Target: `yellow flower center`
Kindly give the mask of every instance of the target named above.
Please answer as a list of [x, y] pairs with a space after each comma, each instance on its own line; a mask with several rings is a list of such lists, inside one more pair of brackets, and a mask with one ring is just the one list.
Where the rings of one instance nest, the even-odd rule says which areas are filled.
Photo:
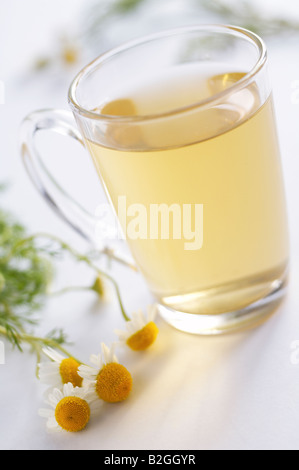
[[63, 49], [62, 56], [65, 63], [70, 64], [76, 63], [78, 59], [78, 51], [76, 48], [69, 45], [70, 46], [67, 46]]
[[154, 322], [149, 322], [146, 326], [132, 335], [127, 339], [127, 344], [131, 349], [135, 351], [139, 351], [147, 349], [155, 341], [159, 331], [158, 328]]
[[58, 424], [65, 430], [69, 432], [76, 432], [80, 431], [85, 428], [90, 418], [90, 408], [86, 401], [78, 397], [71, 397], [66, 397], [61, 400], [56, 407], [55, 413], [55, 417]]
[[103, 298], [105, 293], [104, 286], [102, 279], [99, 277], [98, 276], [94, 283], [92, 287], [93, 290], [98, 294], [100, 298]]
[[71, 358], [67, 358], [63, 360], [62, 361], [60, 365], [60, 373], [63, 384], [69, 383], [69, 382], [73, 384], [74, 388], [76, 386], [81, 387], [83, 379], [78, 375], [78, 368], [80, 365], [75, 359]]
[[99, 398], [107, 402], [113, 403], [122, 401], [126, 399], [129, 395], [131, 391], [132, 387], [132, 379], [131, 375], [127, 369], [123, 366], [117, 363], [109, 363], [102, 368], [98, 375], [96, 385], [96, 390]]

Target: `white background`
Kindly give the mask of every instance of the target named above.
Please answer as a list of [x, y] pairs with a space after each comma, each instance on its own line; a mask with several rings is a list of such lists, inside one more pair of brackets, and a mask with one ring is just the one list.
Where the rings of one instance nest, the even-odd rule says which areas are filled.
[[[293, 86], [299, 78], [299, 35], [268, 40], [271, 79], [273, 86], [287, 197], [290, 226], [291, 252], [290, 286], [287, 298], [277, 314], [262, 327], [249, 332], [214, 338], [204, 338], [180, 333], [159, 320], [160, 333], [156, 345], [146, 353], [137, 354], [127, 350], [120, 351], [119, 358], [130, 370], [134, 379], [134, 389], [129, 400], [121, 404], [104, 406], [101, 415], [90, 422], [86, 430], [78, 434], [48, 435], [44, 420], [37, 415], [38, 408], [43, 407], [43, 388], [35, 377], [35, 358], [27, 350], [22, 354], [5, 343], [5, 365], [0, 365], [0, 449], [299, 449], [299, 366], [291, 363], [292, 342], [299, 339], [299, 244], [298, 201], [299, 105], [292, 100]], [[3, 0], [0, 5], [0, 79], [5, 80], [6, 90], [5, 104], [0, 106], [0, 181], [7, 180], [12, 184], [9, 191], [1, 197], [0, 206], [15, 213], [31, 232], [46, 231], [63, 237], [79, 249], [86, 250], [85, 244], [55, 216], [33, 188], [23, 167], [19, 153], [19, 126], [26, 114], [36, 109], [51, 107], [67, 108], [66, 96], [69, 82], [78, 69], [58, 70], [37, 76], [30, 73], [30, 66], [36, 57], [53, 49], [53, 41], [62, 31], [76, 29], [84, 1], [64, 0], [39, 1], [35, 0]], [[45, 334], [54, 327], [63, 327], [73, 344], [69, 349], [87, 363], [90, 353], [99, 353], [101, 340], [109, 344], [115, 337], [112, 330], [124, 326], [113, 291], [110, 286], [110, 300], [101, 305], [91, 293], [69, 295], [49, 301], [41, 315], [42, 320], [36, 333]], [[66, 139], [53, 138], [44, 145], [59, 180], [93, 210], [92, 204], [102, 196], [90, 160], [78, 146]], [[119, 283], [128, 313], [153, 301], [141, 278], [115, 265], [112, 272]], [[57, 267], [56, 287], [72, 284], [87, 284], [93, 280], [90, 271], [67, 260]], [[271, 12], [289, 12], [299, 20], [299, 9], [294, 9], [294, 2], [264, 2], [264, 8], [271, 6]], [[189, 19], [170, 15], [164, 26], [179, 24]], [[154, 25], [149, 23], [148, 31], [162, 25], [161, 18]], [[148, 19], [157, 17], [155, 3]], [[131, 36], [139, 34], [141, 27], [136, 27]], [[123, 38], [127, 40], [128, 30], [123, 29]], [[200, 17], [202, 23], [210, 18]]]

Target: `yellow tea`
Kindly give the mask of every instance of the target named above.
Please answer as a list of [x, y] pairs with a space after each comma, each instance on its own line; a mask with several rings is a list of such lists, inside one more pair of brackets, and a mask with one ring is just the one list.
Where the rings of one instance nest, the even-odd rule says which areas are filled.
[[[235, 90], [217, 106], [217, 99], [211, 107], [208, 100], [219, 95], [244, 76], [242, 72], [228, 72], [214, 69], [210, 71], [170, 74], [162, 81], [131, 90], [100, 105], [98, 109], [103, 115], [133, 117], [132, 121], [119, 126], [112, 118], [105, 135], [85, 141], [116, 212], [120, 197], [125, 197], [127, 207], [138, 203], [150, 213], [151, 205], [183, 208], [189, 205], [194, 213], [195, 205], [202, 206], [201, 239], [196, 249], [186, 249], [186, 238], [174, 237], [174, 229], [169, 231], [169, 238], [151, 237], [149, 228], [147, 238], [126, 238], [132, 253], [151, 290], [163, 304], [184, 312], [206, 314], [215, 314], [240, 309], [265, 296], [272, 290], [274, 281], [283, 277], [288, 261], [288, 239], [280, 158], [271, 95], [261, 107], [257, 86], [253, 82], [241, 91]], [[179, 116], [171, 118], [171, 111], [182, 108]], [[160, 119], [150, 120], [149, 115], [165, 115]], [[132, 221], [133, 215], [127, 214], [126, 225]], [[171, 209], [168, 213], [170, 224], [174, 214]], [[195, 105], [206, 100], [207, 107]], [[134, 116], [144, 117], [135, 122]], [[123, 231], [127, 234], [127, 226], [123, 226]]]

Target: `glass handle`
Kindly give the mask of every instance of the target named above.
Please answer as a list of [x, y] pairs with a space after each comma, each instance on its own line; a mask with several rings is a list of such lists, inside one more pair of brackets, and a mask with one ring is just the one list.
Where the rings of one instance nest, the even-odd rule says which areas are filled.
[[60, 218], [70, 225], [73, 229], [100, 252], [119, 262], [128, 266], [136, 271], [137, 267], [131, 259], [123, 254], [118, 254], [114, 248], [107, 246], [102, 246], [100, 250], [95, 236], [97, 219], [69, 195], [58, 183], [46, 167], [35, 145], [35, 136], [40, 131], [47, 130], [54, 131], [60, 134], [71, 137], [79, 142], [85, 147], [81, 134], [74, 124], [74, 118], [72, 112], [61, 110], [41, 110], [33, 113], [27, 116], [22, 123], [21, 128], [21, 154], [27, 171], [35, 187]]

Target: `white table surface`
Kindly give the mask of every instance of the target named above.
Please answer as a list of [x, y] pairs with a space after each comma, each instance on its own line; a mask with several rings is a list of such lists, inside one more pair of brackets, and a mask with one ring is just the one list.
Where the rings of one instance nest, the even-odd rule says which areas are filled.
[[[0, 449], [188, 449], [299, 449], [299, 366], [291, 363], [291, 343], [299, 338], [299, 213], [298, 209], [299, 139], [299, 105], [292, 102], [292, 84], [299, 79], [299, 36], [293, 39], [287, 38], [269, 41], [270, 71], [274, 92], [290, 223], [291, 253], [291, 269], [288, 295], [278, 313], [263, 326], [249, 332], [219, 337], [199, 337], [178, 332], [158, 319], [160, 333], [156, 344], [145, 353], [137, 354], [127, 350], [120, 351], [119, 358], [130, 370], [135, 381], [131, 398], [122, 404], [105, 406], [100, 416], [90, 422], [86, 430], [77, 434], [48, 435], [44, 421], [37, 413], [38, 408], [43, 407], [43, 388], [35, 377], [35, 357], [26, 351], [22, 355], [5, 343], [5, 365], [0, 365]], [[37, 1], [7, 0], [0, 5], [0, 19], [1, 59], [0, 79], [6, 82], [6, 103], [0, 106], [0, 180], [9, 180], [12, 184], [10, 190], [1, 196], [0, 205], [12, 211], [27, 225], [29, 232], [46, 231], [63, 237], [79, 249], [86, 249], [84, 243], [54, 215], [32, 186], [22, 165], [18, 148], [19, 125], [24, 116], [32, 110], [49, 107], [66, 107], [67, 86], [75, 70], [53, 79], [27, 77], [24, 73], [33, 56], [47, 48], [54, 32], [72, 20], [69, 11], [72, 4], [73, 15], [78, 11], [83, 1]], [[49, 302], [41, 314], [42, 320], [37, 330], [38, 334], [45, 334], [54, 327], [63, 327], [73, 344], [68, 349], [87, 362], [91, 353], [98, 353], [101, 341], [109, 344], [115, 337], [112, 330], [124, 326], [115, 297], [110, 288], [110, 300], [100, 305], [91, 293], [70, 294]], [[59, 171], [60, 179], [75, 193], [74, 188], [79, 188], [87, 204], [99, 199], [101, 192], [90, 163], [82, 150], [66, 139], [53, 139], [47, 150], [53, 153], [53, 167], [61, 161]], [[114, 266], [112, 271], [119, 283], [128, 312], [145, 306], [153, 300], [141, 278], [119, 266]], [[88, 282], [92, 277], [89, 270], [77, 268], [68, 259], [57, 267], [56, 285]], [[89, 194], [82, 191], [88, 179]], [[70, 157], [73, 166], [69, 172]]]

